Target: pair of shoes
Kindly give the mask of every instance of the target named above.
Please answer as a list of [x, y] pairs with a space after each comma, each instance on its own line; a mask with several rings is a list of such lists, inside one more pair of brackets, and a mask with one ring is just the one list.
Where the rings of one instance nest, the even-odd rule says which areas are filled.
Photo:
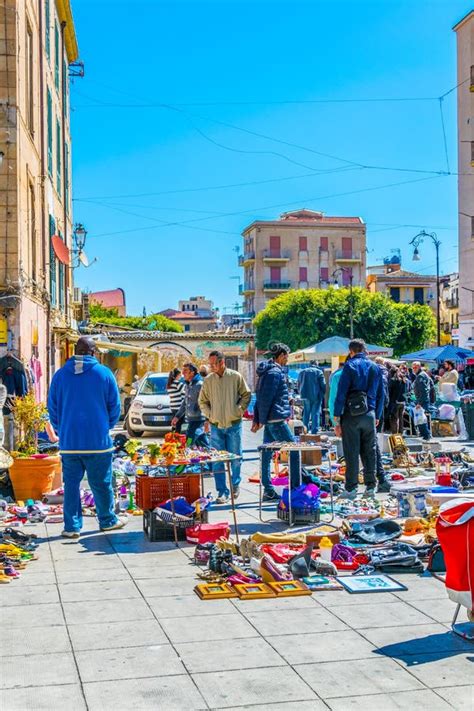
[[74, 539], [76, 540], [80, 538], [80, 532], [78, 531], [68, 531], [64, 530], [60, 533], [63, 538]]
[[338, 498], [348, 500], [355, 500], [357, 496], [357, 488], [350, 491], [346, 490], [345, 490], [340, 494]]
[[377, 493], [389, 493], [391, 489], [391, 487], [390, 483], [386, 481], [382, 481], [381, 483], [380, 481], [377, 487]]
[[274, 489], [269, 489], [271, 490], [265, 490], [263, 494], [262, 501], [275, 501], [279, 499], [280, 498], [277, 493]]
[[228, 503], [229, 499], [229, 496], [226, 494], [218, 494], [218, 496], [215, 501], [216, 504], [224, 504]]
[[376, 493], [376, 491], [375, 487], [366, 487], [365, 491], [363, 495], [368, 498], [374, 498]]
[[101, 526], [100, 531], [105, 532], [116, 530], [123, 528], [127, 523], [129, 519], [122, 518], [118, 518], [116, 522], [110, 526], [106, 527], [102, 527]]
[[241, 487], [237, 486], [233, 488], [233, 494], [234, 500], [238, 499], [238, 498], [240, 495], [240, 488]]

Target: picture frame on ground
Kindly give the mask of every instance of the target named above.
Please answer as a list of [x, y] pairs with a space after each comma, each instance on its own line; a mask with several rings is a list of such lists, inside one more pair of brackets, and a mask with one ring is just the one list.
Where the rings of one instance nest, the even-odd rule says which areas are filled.
[[368, 575], [342, 576], [335, 579], [351, 594], [360, 594], [384, 592], [393, 592], [407, 590], [407, 587], [385, 574], [372, 574]]

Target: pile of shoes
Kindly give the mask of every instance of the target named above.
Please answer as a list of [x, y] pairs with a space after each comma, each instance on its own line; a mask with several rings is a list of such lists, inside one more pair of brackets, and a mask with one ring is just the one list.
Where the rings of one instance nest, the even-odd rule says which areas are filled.
[[0, 584], [9, 583], [14, 579], [20, 577], [20, 571], [25, 568], [28, 563], [33, 560], [37, 560], [36, 550], [38, 546], [35, 533], [28, 535], [23, 533], [12, 527], [6, 527], [0, 534]]

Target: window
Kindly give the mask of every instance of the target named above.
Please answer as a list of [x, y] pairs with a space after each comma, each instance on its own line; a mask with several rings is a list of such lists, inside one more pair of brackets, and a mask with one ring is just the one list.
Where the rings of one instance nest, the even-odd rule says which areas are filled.
[[346, 238], [342, 238], [342, 252], [343, 258], [350, 259], [352, 256], [352, 238], [350, 238], [344, 237]]
[[31, 27], [27, 20], [26, 29], [25, 56], [26, 68], [25, 86], [26, 100], [26, 120], [27, 126], [32, 136], [34, 132], [34, 99], [33, 78], [34, 74], [33, 69], [34, 64], [33, 49], [33, 35]]
[[281, 241], [280, 236], [270, 236], [270, 256], [277, 257], [279, 257], [281, 252]]
[[302, 282], [307, 282], [308, 280], [308, 268], [306, 267], [300, 267], [299, 270], [299, 281]]
[[59, 290], [58, 288], [59, 302], [59, 308], [64, 311], [65, 301], [65, 266], [62, 262], [58, 262], [58, 267], [59, 277], [58, 282]]
[[50, 90], [48, 88], [47, 93], [47, 154], [48, 172], [51, 178], [52, 177], [53, 169], [53, 127], [52, 104], [52, 98]]
[[414, 290], [414, 303], [420, 304], [423, 305], [424, 303], [424, 288], [422, 287], [415, 287]]
[[61, 126], [58, 118], [56, 121], [56, 185], [58, 194], [61, 195], [61, 157], [62, 151]]
[[51, 302], [52, 306], [56, 306], [57, 302], [57, 260], [54, 251], [51, 237], [52, 238], [55, 233], [55, 222], [54, 218], [50, 214], [49, 219], [49, 225], [50, 247], [50, 294]]
[[273, 283], [279, 283], [281, 280], [281, 267], [271, 267], [270, 270], [270, 281]]
[[329, 281], [329, 268], [327, 267], [321, 267], [320, 270], [320, 281], [328, 283]]
[[309, 250], [308, 249], [307, 242], [307, 236], [300, 236], [299, 239], [299, 250], [300, 252]]
[[58, 23], [56, 21], [54, 33], [55, 37], [55, 66], [54, 70], [55, 74], [55, 85], [57, 90], [59, 91], [59, 68], [60, 46], [60, 36]]
[[345, 268], [342, 273], [342, 280], [343, 286], [348, 286], [350, 285], [353, 274], [352, 273], [352, 268]]
[[400, 301], [400, 287], [391, 287], [390, 290], [390, 297], [394, 302], [399, 303]]
[[51, 55], [50, 38], [50, 0], [45, 0], [45, 50], [48, 61], [49, 63]]
[[471, 141], [470, 146], [471, 144], [471, 164], [474, 164], [474, 141]]
[[33, 280], [36, 280], [37, 276], [37, 261], [36, 228], [35, 205], [35, 200], [34, 183], [29, 180], [28, 189], [28, 232], [30, 248], [29, 251], [29, 272]]
[[321, 237], [321, 243], [320, 247], [321, 251], [328, 251], [328, 237]]

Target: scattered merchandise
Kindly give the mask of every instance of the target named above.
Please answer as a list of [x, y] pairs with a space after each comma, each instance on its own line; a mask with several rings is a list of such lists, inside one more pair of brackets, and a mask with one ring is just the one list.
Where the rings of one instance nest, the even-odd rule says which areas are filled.
[[349, 592], [353, 594], [373, 593], [382, 592], [391, 592], [407, 590], [407, 587], [386, 575], [355, 575], [350, 577], [337, 577], [337, 581]]

